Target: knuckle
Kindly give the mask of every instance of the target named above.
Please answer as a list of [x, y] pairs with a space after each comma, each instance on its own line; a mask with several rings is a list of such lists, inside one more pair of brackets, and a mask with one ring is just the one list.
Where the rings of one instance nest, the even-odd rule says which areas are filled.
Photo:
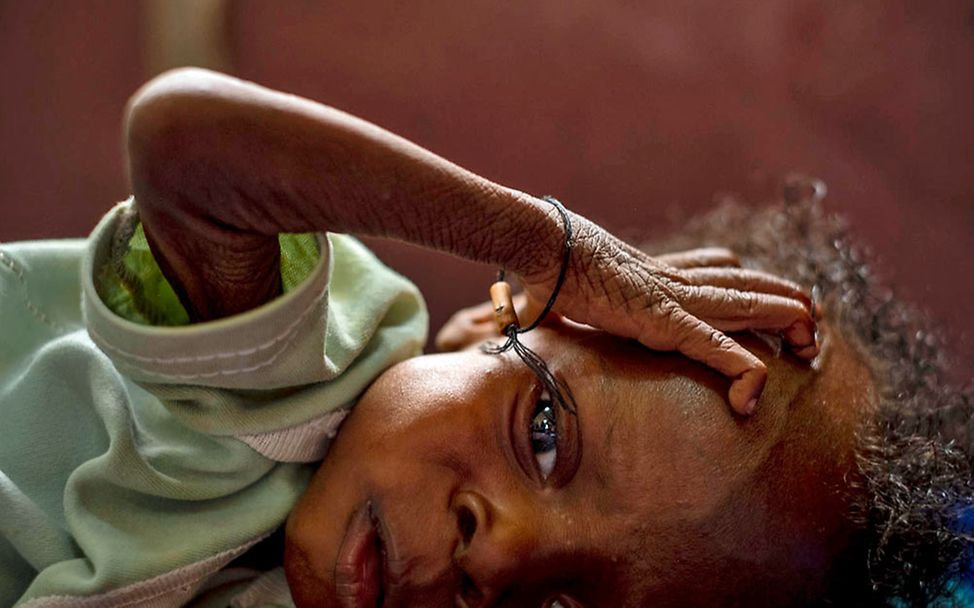
[[667, 300], [675, 304], [687, 298], [690, 292], [689, 286], [681, 283], [675, 282], [670, 279], [662, 276], [660, 279], [651, 283], [651, 290], [656, 298], [663, 300]]
[[671, 298], [661, 298], [657, 297], [652, 299], [648, 307], [654, 316], [669, 320], [675, 321], [678, 314], [683, 309], [676, 300]]
[[712, 350], [732, 350], [732, 346], [727, 342], [729, 341], [722, 333], [715, 329], [711, 328], [707, 334], [708, 347]]
[[644, 334], [645, 340], [642, 336], [639, 340], [645, 344], [651, 343], [657, 348], [664, 350], [672, 350], [681, 347], [687, 340], [692, 338], [692, 332], [687, 329], [680, 321], [678, 315], [672, 314], [665, 314], [649, 327]]
[[752, 317], [756, 316], [760, 308], [760, 297], [755, 294], [742, 294], [744, 302], [744, 309], [745, 313], [748, 317]]

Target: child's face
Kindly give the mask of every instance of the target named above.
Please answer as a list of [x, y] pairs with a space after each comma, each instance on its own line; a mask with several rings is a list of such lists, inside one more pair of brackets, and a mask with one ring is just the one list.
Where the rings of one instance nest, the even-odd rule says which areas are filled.
[[759, 340], [742, 341], [769, 364], [769, 381], [754, 417], [735, 418], [725, 400], [727, 380], [680, 356], [659, 354], [588, 328], [560, 324], [525, 334], [526, 341], [571, 388], [578, 406], [577, 417], [555, 410], [557, 442], [531, 441], [528, 427], [543, 407], [538, 380], [514, 355], [492, 356], [473, 350], [415, 358], [396, 366], [375, 382], [348, 418], [329, 454], [288, 523], [286, 564], [292, 592], [299, 606], [419, 606], [547, 606], [556, 597], [562, 605], [600, 606], [698, 604], [751, 594], [755, 576], [764, 577], [764, 598], [793, 593], [779, 578], [815, 585], [841, 544], [843, 505], [836, 490], [850, 467], [856, 416], [829, 411], [823, 400], [837, 401], [834, 387], [822, 380], [832, 374], [844, 387], [864, 386], [864, 372], [841, 340], [829, 338], [820, 374], [788, 357], [777, 357]]

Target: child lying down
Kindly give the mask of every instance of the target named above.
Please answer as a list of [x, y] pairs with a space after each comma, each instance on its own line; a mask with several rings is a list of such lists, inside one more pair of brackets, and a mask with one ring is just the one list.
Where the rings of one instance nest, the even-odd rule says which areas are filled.
[[[909, 604], [967, 594], [971, 545], [962, 510], [971, 504], [970, 400], [938, 383], [935, 354], [902, 306], [880, 294], [835, 227], [810, 202], [750, 215], [726, 210], [685, 231], [698, 242], [731, 244], [752, 264], [797, 280], [742, 268], [725, 248], [649, 257], [574, 213], [482, 179], [368, 123], [326, 107], [198, 69], [161, 75], [133, 96], [125, 125], [134, 198], [109, 212], [88, 240], [11, 244], [0, 247], [0, 363], [0, 604], [31, 606], [566, 606], [879, 604], [892, 597]], [[558, 295], [539, 327], [517, 335], [551, 375], [526, 364], [514, 350], [491, 355], [483, 339], [501, 342], [489, 305], [458, 312], [437, 338], [443, 354], [420, 356], [428, 321], [419, 293], [344, 232], [392, 237], [503, 267], [519, 276], [526, 289], [524, 321], [538, 316], [538, 303]], [[825, 316], [816, 327], [814, 306], [798, 284], [818, 286]]]

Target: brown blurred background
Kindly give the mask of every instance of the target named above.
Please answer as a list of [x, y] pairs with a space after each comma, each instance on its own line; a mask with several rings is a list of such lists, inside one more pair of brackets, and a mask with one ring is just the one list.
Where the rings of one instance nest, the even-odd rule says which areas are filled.
[[[144, 80], [168, 66], [195, 64], [219, 68], [242, 77], [322, 101], [367, 118], [491, 179], [529, 192], [556, 194], [572, 208], [628, 237], [639, 238], [678, 228], [680, 218], [710, 207], [716, 198], [732, 192], [754, 201], [768, 197], [788, 170], [822, 177], [829, 186], [828, 206], [848, 217], [902, 294], [924, 304], [951, 334], [962, 375], [969, 378], [974, 354], [974, 260], [974, 7], [969, 0], [828, 2], [803, 0], [701, 1], [682, 2], [601, 0], [358, 2], [175, 0], [0, 1], [0, 240], [85, 235], [110, 204], [127, 196], [118, 125], [125, 100]], [[428, 299], [435, 329], [455, 307], [483, 299], [493, 270], [398, 244], [370, 242], [386, 261], [418, 282]]]

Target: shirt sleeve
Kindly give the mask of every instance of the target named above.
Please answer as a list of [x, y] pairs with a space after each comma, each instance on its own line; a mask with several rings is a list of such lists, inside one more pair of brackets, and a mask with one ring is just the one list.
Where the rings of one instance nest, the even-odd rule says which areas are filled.
[[[379, 262], [370, 251], [350, 236], [330, 234], [317, 236], [320, 256], [301, 282], [276, 299], [256, 309], [217, 321], [181, 326], [153, 326], [131, 321], [115, 313], [105, 302], [98, 284], [111, 260], [120, 234], [132, 234], [122, 224], [132, 212], [132, 201], [126, 201], [109, 213], [94, 231], [82, 270], [84, 315], [90, 337], [122, 373], [165, 402], [169, 410], [187, 426], [212, 434], [233, 435], [265, 450], [277, 452], [286, 444], [301, 440], [293, 430], [304, 426], [305, 435], [321, 430], [323, 416], [348, 407], [382, 370], [401, 360], [419, 354], [426, 339], [427, 315], [423, 300], [414, 285]], [[310, 388], [314, 398], [302, 398], [300, 388]], [[306, 459], [290, 453], [285, 460]], [[322, 454], [308, 454], [309, 459], [320, 458]]]
[[[26, 607], [183, 605], [214, 573], [282, 524], [305, 488], [344, 414], [375, 377], [394, 363], [418, 354], [425, 342], [427, 314], [416, 286], [386, 267], [355, 239], [341, 235], [317, 235], [320, 256], [307, 275], [281, 297], [246, 313], [211, 322], [178, 326], [158, 326], [135, 322], [113, 311], [99, 292], [98, 283], [119, 242], [127, 243], [134, 211], [131, 199], [109, 211], [89, 238], [81, 264], [82, 311], [86, 329], [55, 331], [23, 353], [18, 373], [0, 377], [0, 404], [5, 410], [3, 460], [0, 503], [22, 506], [16, 514], [0, 509], [1, 558], [37, 573], [31, 581], [15, 580], [7, 591]], [[26, 520], [32, 521], [30, 533], [7, 534]], [[42, 310], [13, 307], [23, 318]], [[41, 529], [49, 529], [57, 542], [44, 543]], [[57, 462], [64, 475], [54, 475], [47, 463]]]

